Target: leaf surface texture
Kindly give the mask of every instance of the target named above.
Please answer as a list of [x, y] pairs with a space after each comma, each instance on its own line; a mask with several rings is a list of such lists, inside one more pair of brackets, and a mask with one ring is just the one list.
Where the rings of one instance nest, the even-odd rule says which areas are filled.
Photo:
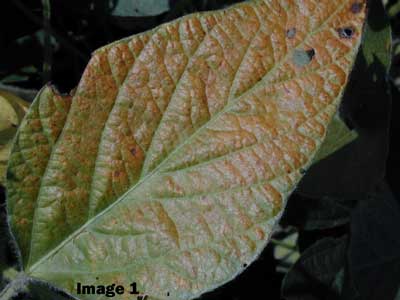
[[[137, 282], [138, 290], [154, 299], [191, 299], [230, 280], [254, 260], [265, 246], [291, 192], [296, 186], [323, 141], [328, 126], [337, 109], [361, 39], [365, 8], [355, 13], [351, 9], [353, 1], [270, 0], [244, 3], [219, 11], [190, 15], [141, 34], [113, 43], [95, 52], [85, 71], [71, 102], [54, 94], [38, 96], [19, 131], [8, 171], [8, 187], [11, 224], [19, 243], [26, 271], [30, 276], [49, 281], [74, 295], [77, 282], [88, 284], [123, 284], [128, 288], [130, 283]], [[104, 299], [96, 295], [79, 295], [83, 299]]]

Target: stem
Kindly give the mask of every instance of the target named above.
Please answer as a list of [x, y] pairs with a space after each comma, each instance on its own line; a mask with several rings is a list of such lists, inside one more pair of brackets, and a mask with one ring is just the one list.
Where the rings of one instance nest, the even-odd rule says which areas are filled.
[[29, 279], [28, 278], [25, 274], [14, 269], [11, 268], [4, 271], [3, 275], [5, 279], [10, 282], [6, 285], [6, 286], [0, 293], [0, 300], [7, 300], [11, 299], [21, 293], [27, 291]]
[[51, 32], [50, 34], [51, 26], [50, 22], [51, 14], [50, 0], [42, 0], [43, 12], [43, 25], [45, 34], [44, 41], [44, 50], [43, 75], [43, 79], [44, 83], [49, 82], [51, 79], [52, 57]]
[[[60, 44], [63, 44], [65, 48], [78, 57], [83, 61], [87, 61], [89, 57], [81, 52], [78, 48], [74, 46], [74, 44], [70, 42], [70, 41], [59, 34], [53, 29], [49, 27], [49, 32], [54, 38], [60, 42]], [[40, 26], [42, 26], [42, 20], [39, 18], [34, 14], [19, 0], [14, 0], [10, 3], [14, 4], [18, 9], [20, 9], [31, 21]]]

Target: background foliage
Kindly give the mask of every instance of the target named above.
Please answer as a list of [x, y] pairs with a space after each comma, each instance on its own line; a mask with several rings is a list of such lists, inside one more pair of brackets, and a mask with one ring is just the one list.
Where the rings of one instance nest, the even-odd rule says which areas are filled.
[[[392, 0], [388, 1], [370, 0], [370, 13], [366, 27], [366, 35], [343, 100], [340, 115], [347, 125], [359, 134], [356, 140], [313, 166], [290, 199], [281, 227], [258, 260], [232, 282], [202, 297], [202, 299], [235, 300], [258, 298], [298, 300], [326, 299], [400, 300], [400, 186], [397, 181], [400, 168], [399, 146], [394, 143], [396, 136], [400, 136], [400, 123], [396, 113], [399, 107], [400, 91], [400, 1]], [[10, 91], [29, 101], [44, 84], [50, 81], [63, 93], [67, 93], [76, 86], [93, 50], [118, 39], [143, 31], [191, 12], [221, 8], [239, 1], [231, 0], [48, 0], [3, 0], [0, 5], [0, 89]], [[15, 248], [8, 232], [4, 202], [4, 189], [1, 189], [0, 231], [0, 273], [10, 267], [19, 267]], [[68, 299], [68, 297], [43, 285], [34, 283], [12, 299]], [[7, 282], [0, 275], [0, 290]], [[390, 42], [391, 34], [393, 39], [392, 52]]]

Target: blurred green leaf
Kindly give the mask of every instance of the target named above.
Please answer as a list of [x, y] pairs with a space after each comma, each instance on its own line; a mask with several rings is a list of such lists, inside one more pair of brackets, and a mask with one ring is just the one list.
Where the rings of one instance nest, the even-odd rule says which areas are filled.
[[29, 104], [22, 99], [11, 93], [0, 90], [0, 185], [5, 181], [5, 177], [8, 159], [11, 151], [12, 141], [15, 134], [19, 125], [29, 106]]
[[400, 1], [398, 1], [392, 5], [388, 8], [388, 14], [390, 17], [394, 17], [395, 16], [399, 13], [400, 13]]
[[115, 16], [130, 17], [137, 17], [152, 16], [159, 15], [166, 12], [170, 9], [169, 0], [119, 0], [116, 4], [111, 14]]
[[[386, 184], [382, 184], [377, 191], [375, 195], [371, 195], [368, 199], [361, 201], [352, 216], [351, 229], [351, 237], [349, 248], [350, 273], [356, 287], [360, 294], [362, 300], [389, 299], [394, 299], [400, 284], [400, 237], [399, 233], [400, 223], [400, 206], [389, 188]], [[371, 290], [371, 283], [374, 283], [374, 288]]]
[[346, 224], [350, 221], [352, 208], [356, 205], [356, 201], [338, 199], [330, 197], [316, 198], [311, 198], [303, 197], [299, 195], [295, 195], [289, 200], [283, 217], [281, 220], [281, 224], [294, 226], [299, 229], [304, 230], [318, 230], [332, 228]]
[[287, 300], [294, 300], [305, 299], [309, 300], [330, 299], [339, 299], [341, 292], [342, 284], [343, 268], [346, 258], [346, 252], [348, 240], [347, 236], [338, 239], [326, 238], [319, 241], [311, 247], [306, 250], [285, 277], [282, 286], [282, 296]]
[[297, 232], [293, 232], [281, 239], [271, 239], [271, 242], [274, 246], [274, 258], [278, 261], [277, 266], [277, 271], [285, 273], [289, 271], [289, 268], [293, 266], [299, 258], [300, 254], [297, 248], [297, 244], [298, 234]]
[[391, 61], [391, 46], [392, 42], [391, 29], [389, 21], [385, 14], [384, 10], [382, 6], [378, 4], [378, 8], [383, 12], [380, 15], [378, 12], [370, 13], [369, 18], [365, 26], [366, 26], [362, 46], [361, 46], [364, 57], [368, 65], [372, 65], [377, 58], [379, 63], [388, 68], [390, 67]]

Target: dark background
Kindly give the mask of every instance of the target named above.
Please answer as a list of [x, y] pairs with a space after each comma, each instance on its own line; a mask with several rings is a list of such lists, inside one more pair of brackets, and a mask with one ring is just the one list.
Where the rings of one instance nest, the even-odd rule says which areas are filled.
[[[281, 223], [281, 229], [257, 261], [233, 281], [200, 298], [214, 300], [275, 299], [301, 300], [325, 299], [400, 300], [400, 216], [399, 149], [396, 141], [400, 136], [399, 110], [400, 64], [400, 22], [399, 18], [400, 1], [391, 0], [385, 2], [386, 13], [380, 0], [370, 1], [368, 24], [371, 31], [380, 34], [391, 25], [393, 42], [392, 54], [388, 53], [377, 40], [372, 40], [368, 46], [373, 48], [374, 60], [369, 63], [360, 52], [340, 109], [341, 115], [349, 127], [357, 131], [359, 137], [353, 142], [312, 167], [289, 201], [288, 207]], [[51, 0], [46, 15], [46, 0], [2, 0], [0, 4], [0, 89], [12, 90], [30, 101], [37, 90], [50, 81], [63, 93], [67, 93], [76, 86], [89, 59], [92, 51], [115, 40], [138, 33], [191, 12], [221, 8], [239, 1], [219, 0], [169, 0], [170, 9], [154, 16], [142, 15], [139, 9], [133, 12], [131, 16], [116, 15], [113, 10], [121, 0]], [[1, 189], [1, 200], [0, 271], [18, 264], [6, 223], [4, 189]], [[67, 299], [67, 296], [35, 283], [27, 289], [12, 299]], [[300, 259], [293, 265], [290, 257], [277, 259], [274, 252], [280, 242], [289, 252], [289, 256], [300, 252]], [[295, 234], [298, 241], [293, 245], [286, 245], [288, 236]], [[378, 59], [380, 50], [392, 63], [384, 63]], [[0, 289], [8, 283], [1, 277]]]

